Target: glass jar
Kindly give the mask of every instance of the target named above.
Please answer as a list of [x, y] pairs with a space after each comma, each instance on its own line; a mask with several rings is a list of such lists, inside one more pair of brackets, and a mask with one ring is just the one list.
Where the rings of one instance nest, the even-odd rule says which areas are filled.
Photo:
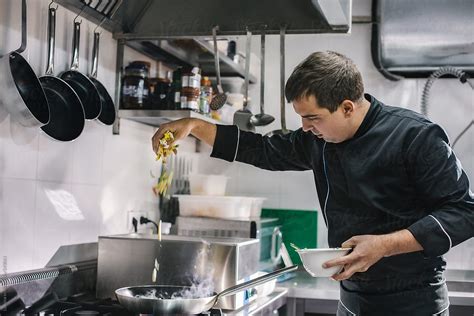
[[200, 90], [201, 76], [201, 70], [197, 67], [192, 67], [191, 71], [183, 73], [181, 83], [182, 81], [181, 96], [181, 109], [186, 109], [195, 111], [199, 112], [199, 100], [201, 92]]
[[211, 82], [209, 78], [210, 77], [205, 76], [201, 81], [201, 82], [200, 105], [199, 103], [200, 112], [207, 115], [210, 113], [210, 106], [209, 106], [212, 99], [212, 89]]
[[143, 109], [147, 107], [148, 103], [149, 92], [148, 81], [148, 68], [140, 64], [133, 64], [133, 63], [125, 68], [125, 74], [122, 83], [122, 94], [121, 92], [122, 100], [122, 108], [127, 109]]

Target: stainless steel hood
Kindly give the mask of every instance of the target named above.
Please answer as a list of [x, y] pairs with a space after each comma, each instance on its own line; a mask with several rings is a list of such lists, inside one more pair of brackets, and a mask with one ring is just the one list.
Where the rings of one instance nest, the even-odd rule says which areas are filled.
[[[266, 24], [268, 34], [278, 34], [281, 25], [287, 25], [287, 33], [291, 34], [304, 33], [346, 33], [350, 31], [351, 19], [351, 8], [352, 0], [243, 0], [236, 1], [222, 0], [123, 0], [119, 9], [112, 19], [104, 23], [104, 27], [114, 33], [115, 38], [134, 39], [159, 39], [188, 37], [210, 36], [213, 25], [219, 25], [219, 35], [244, 35], [247, 27], [256, 34]], [[99, 22], [102, 18], [100, 11], [91, 8], [104, 6], [105, 1], [89, 0], [55, 0], [60, 4], [77, 13], [86, 2], [88, 5], [83, 12], [84, 16], [93, 22]]]
[[474, 1], [470, 0], [395, 0], [373, 0], [373, 20], [377, 22], [373, 24], [372, 50], [374, 62], [383, 74], [392, 79], [396, 79], [395, 75], [400, 75], [406, 77], [424, 77], [443, 66], [452, 66], [471, 73], [474, 69]]

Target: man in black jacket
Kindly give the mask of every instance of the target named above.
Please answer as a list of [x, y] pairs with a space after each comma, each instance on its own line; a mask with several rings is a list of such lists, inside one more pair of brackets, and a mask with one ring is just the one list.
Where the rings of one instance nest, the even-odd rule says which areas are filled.
[[468, 178], [449, 145], [448, 137], [442, 128], [421, 115], [409, 110], [385, 105], [364, 91], [361, 75], [351, 60], [335, 52], [315, 52], [296, 67], [286, 84], [285, 94], [302, 120], [302, 128], [283, 136], [268, 137], [253, 133], [241, 131], [235, 126], [216, 125], [195, 119], [185, 119], [162, 125], [152, 138], [153, 148], [156, 153], [159, 140], [165, 131], [171, 130], [178, 140], [192, 134], [214, 147], [211, 156], [230, 161], [236, 160], [269, 170], [312, 170], [324, 219], [328, 229], [328, 240], [330, 247], [353, 247], [351, 254], [325, 263], [323, 267], [344, 266], [343, 270], [332, 277], [341, 282], [341, 294], [337, 315], [448, 315], [449, 301], [443, 273], [446, 263], [442, 256], [452, 247], [472, 237], [474, 233], [474, 194], [470, 191]]

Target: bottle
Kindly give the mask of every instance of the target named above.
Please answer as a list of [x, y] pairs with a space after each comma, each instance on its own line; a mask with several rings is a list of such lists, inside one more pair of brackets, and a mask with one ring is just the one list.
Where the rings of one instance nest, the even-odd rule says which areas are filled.
[[201, 71], [199, 67], [194, 67], [188, 72], [183, 73], [181, 83], [182, 81], [181, 98], [181, 109], [193, 110], [198, 112], [199, 110], [200, 85], [201, 79]]
[[210, 111], [210, 109], [209, 105], [212, 99], [212, 86], [209, 77], [205, 76], [201, 81], [201, 82], [200, 105], [199, 103], [200, 112], [206, 115], [209, 115]]
[[177, 69], [173, 71], [172, 78], [171, 86], [169, 91], [168, 102], [168, 109], [173, 110], [177, 110], [181, 108], [181, 85], [182, 69], [183, 68], [179, 67]]

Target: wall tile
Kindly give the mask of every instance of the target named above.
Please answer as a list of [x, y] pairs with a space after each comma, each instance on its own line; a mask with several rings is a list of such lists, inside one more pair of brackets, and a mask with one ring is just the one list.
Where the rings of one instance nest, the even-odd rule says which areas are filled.
[[37, 178], [41, 181], [71, 182], [73, 173], [74, 147], [73, 142], [59, 142], [50, 138], [46, 134], [42, 133], [39, 138], [38, 161], [38, 173]]
[[86, 121], [85, 127], [83, 132], [78, 139], [74, 142], [73, 155], [73, 170], [71, 182], [92, 185], [98, 185], [101, 183], [102, 177], [104, 137], [106, 132], [110, 132], [110, 127], [101, 125], [95, 121]]
[[0, 206], [1, 212], [0, 230], [3, 237], [0, 244], [2, 245], [0, 255], [3, 261], [4, 255], [7, 263], [6, 269], [9, 273], [31, 269], [33, 265], [33, 251], [35, 247], [34, 220], [35, 221], [35, 200], [27, 197], [34, 197], [37, 183], [33, 180], [3, 179], [1, 182]]
[[2, 140], [2, 144], [0, 164], [0, 170], [2, 177], [22, 179], [35, 179], [36, 175], [38, 154], [38, 129], [34, 128], [26, 128], [14, 122], [11, 122], [10, 117], [9, 117], [0, 124], [0, 136]]

